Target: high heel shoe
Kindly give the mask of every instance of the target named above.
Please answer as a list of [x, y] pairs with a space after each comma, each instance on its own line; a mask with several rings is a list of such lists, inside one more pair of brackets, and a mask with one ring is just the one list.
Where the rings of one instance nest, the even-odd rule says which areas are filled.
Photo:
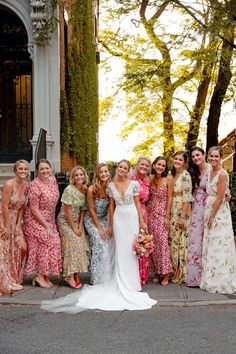
[[32, 281], [32, 285], [34, 286], [38, 285], [37, 286], [44, 288], [49, 288], [52, 286], [48, 286], [46, 283], [42, 283], [44, 282], [40, 280], [36, 277], [33, 277]]
[[162, 287], [163, 286], [167, 286], [169, 283], [169, 278], [167, 277], [163, 277], [162, 281], [161, 282]]
[[81, 280], [76, 280], [76, 284], [78, 290], [80, 288], [84, 285], [79, 281]]
[[172, 279], [172, 283], [177, 284], [181, 281], [180, 280], [182, 274], [182, 270], [180, 269], [178, 269], [175, 274], [173, 278]]
[[155, 276], [152, 280], [153, 283], [159, 283], [159, 279], [158, 276]]
[[11, 290], [14, 291], [19, 291], [24, 289], [24, 287], [23, 286], [19, 284], [13, 283], [11, 286]]
[[71, 281], [66, 279], [65, 282], [67, 285], [68, 286], [73, 289], [78, 289], [82, 287], [82, 284], [79, 282], [78, 284], [77, 282], [74, 284], [71, 283]]

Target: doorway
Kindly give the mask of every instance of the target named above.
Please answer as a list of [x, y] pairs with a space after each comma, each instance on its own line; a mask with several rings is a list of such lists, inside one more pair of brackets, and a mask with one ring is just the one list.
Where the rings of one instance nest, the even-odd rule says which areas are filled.
[[19, 17], [9, 9], [0, 5], [0, 163], [12, 163], [19, 159], [25, 159], [31, 162], [32, 156], [32, 147], [30, 141], [32, 137], [33, 129], [32, 96], [32, 63], [28, 49], [28, 39], [27, 32], [23, 23]]

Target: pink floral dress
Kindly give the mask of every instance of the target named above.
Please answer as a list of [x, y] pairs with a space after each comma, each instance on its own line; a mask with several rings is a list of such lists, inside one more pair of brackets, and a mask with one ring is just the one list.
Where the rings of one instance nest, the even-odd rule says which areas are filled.
[[[59, 195], [57, 183], [55, 177], [51, 176], [48, 183], [44, 182], [37, 177], [30, 183], [29, 192], [29, 205], [25, 213], [23, 230], [28, 244], [28, 260], [26, 270], [26, 274], [30, 274], [59, 275], [62, 269], [61, 260], [61, 246], [59, 234], [55, 222], [55, 210]], [[34, 215], [30, 211], [30, 205], [37, 206], [39, 210], [53, 231], [53, 238], [49, 235], [45, 227], [41, 225]]]
[[147, 179], [144, 179], [138, 178], [134, 175], [133, 175], [129, 178], [132, 180], [133, 180], [137, 181], [140, 185], [141, 189], [139, 193], [139, 197], [142, 209], [143, 214], [144, 222], [147, 223], [147, 216], [148, 218], [147, 208], [146, 204], [149, 198], [149, 183]]
[[[138, 178], [134, 175], [133, 175], [129, 178], [138, 182], [141, 188], [139, 194], [140, 203], [141, 205], [143, 218], [145, 223], [147, 224], [148, 220], [148, 216], [147, 207], [146, 205], [149, 198], [149, 183], [148, 179], [144, 179]], [[149, 269], [149, 257], [138, 257], [139, 261], [139, 268], [141, 285], [143, 286], [148, 281]]]
[[26, 261], [26, 253], [22, 246], [22, 240], [24, 240], [24, 236], [22, 231], [19, 227], [16, 231], [16, 224], [18, 216], [19, 211], [24, 205], [26, 201], [28, 188], [26, 186], [25, 194], [23, 198], [19, 199], [16, 193], [13, 191], [10, 201], [9, 206], [9, 215], [10, 219], [11, 235], [10, 240], [9, 238], [5, 239], [4, 234], [4, 227], [2, 211], [2, 206], [0, 203], [0, 294], [10, 294], [12, 285], [22, 283], [23, 279], [23, 274]]
[[147, 208], [148, 212], [148, 227], [149, 233], [153, 235], [154, 248], [153, 252], [150, 256], [150, 271], [156, 274], [166, 275], [172, 272], [172, 267], [170, 255], [170, 251], [168, 243], [168, 233], [169, 231], [165, 224], [165, 220], [167, 208], [167, 185], [160, 186], [162, 187], [151, 186], [150, 191], [150, 198], [148, 202]]
[[202, 273], [202, 249], [203, 245], [204, 225], [204, 218], [205, 208], [207, 196], [206, 188], [208, 177], [209, 177], [210, 169], [208, 168], [204, 176], [200, 180], [199, 186], [196, 185], [194, 191], [193, 196], [194, 200], [192, 206], [192, 214], [190, 228], [188, 248], [188, 255], [186, 269], [186, 280], [185, 282], [187, 286], [194, 287], [200, 286], [201, 277]]

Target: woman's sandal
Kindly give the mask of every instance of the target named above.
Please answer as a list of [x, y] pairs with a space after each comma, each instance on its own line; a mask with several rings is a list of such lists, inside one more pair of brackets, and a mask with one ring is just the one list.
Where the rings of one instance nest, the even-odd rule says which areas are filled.
[[80, 282], [76, 282], [73, 284], [72, 285], [71, 280], [66, 279], [65, 282], [70, 288], [74, 289], [78, 289], [82, 287], [82, 284]]
[[153, 283], [159, 283], [160, 280], [159, 279], [156, 275], [152, 280]]
[[162, 286], [167, 286], [169, 283], [169, 278], [168, 277], [166, 278], [164, 277], [161, 283]]

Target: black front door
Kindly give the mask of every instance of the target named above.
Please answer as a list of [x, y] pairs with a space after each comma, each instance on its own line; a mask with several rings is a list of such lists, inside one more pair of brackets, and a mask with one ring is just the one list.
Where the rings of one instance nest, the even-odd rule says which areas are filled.
[[32, 133], [33, 129], [32, 124], [32, 84], [31, 80], [32, 76], [32, 62], [27, 47], [28, 39], [26, 30], [22, 22], [19, 17], [5, 7], [0, 6], [0, 162], [14, 162], [18, 159], [22, 158], [30, 161], [32, 158], [32, 148], [29, 140], [32, 138]]

